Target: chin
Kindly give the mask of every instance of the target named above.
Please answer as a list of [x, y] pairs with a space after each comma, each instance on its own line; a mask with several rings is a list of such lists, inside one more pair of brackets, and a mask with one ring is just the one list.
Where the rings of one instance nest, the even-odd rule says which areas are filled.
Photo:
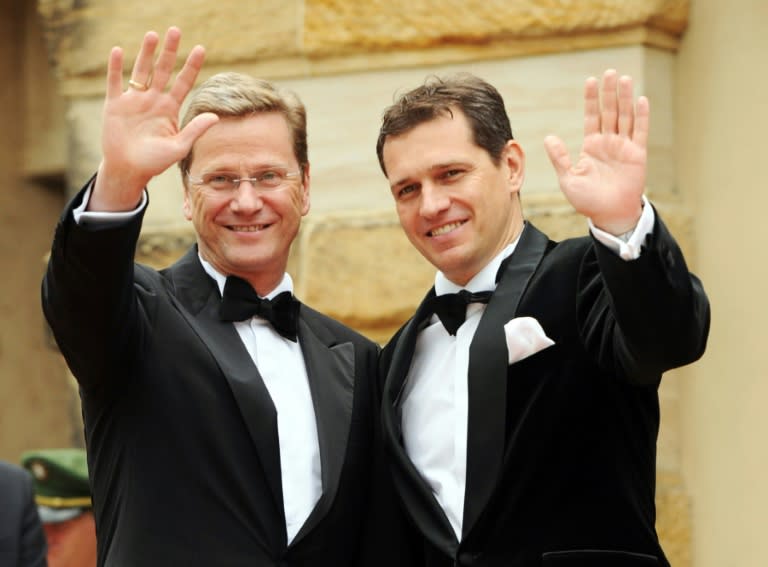
[[464, 269], [466, 269], [467, 263], [465, 258], [456, 257], [456, 255], [441, 255], [433, 258], [431, 262], [436, 268], [445, 274], [460, 272]]

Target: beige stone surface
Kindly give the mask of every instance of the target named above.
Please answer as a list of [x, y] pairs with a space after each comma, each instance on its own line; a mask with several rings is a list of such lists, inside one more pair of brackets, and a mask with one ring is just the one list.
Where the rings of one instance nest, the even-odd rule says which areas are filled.
[[54, 68], [59, 78], [63, 81], [76, 76], [103, 75], [110, 48], [116, 45], [124, 47], [126, 66], [131, 65], [145, 31], [154, 30], [162, 35], [169, 26], [175, 25], [190, 33], [185, 34], [182, 51], [187, 52], [196, 42], [205, 45], [216, 62], [227, 65], [241, 61], [282, 56], [298, 52], [300, 44], [302, 2], [298, 0], [261, 0], [257, 2], [244, 2], [237, 0], [189, 0], [182, 3], [174, 0], [157, 0], [139, 4], [117, 0], [38, 0], [38, 10], [42, 18]]
[[404, 47], [391, 50], [360, 52], [348, 52], [318, 56], [294, 62], [292, 67], [279, 69], [267, 63], [257, 65], [256, 68], [276, 77], [295, 76], [303, 72], [313, 76], [332, 73], [362, 71], [376, 69], [403, 69], [434, 65], [454, 64], [516, 57], [533, 56], [552, 53], [566, 53], [576, 51], [642, 45], [675, 52], [680, 44], [677, 37], [646, 26], [639, 26], [614, 30], [584, 32], [573, 35], [567, 34], [543, 37], [496, 38], [481, 44], [455, 43], [445, 42], [425, 48], [414, 48]]
[[198, 0], [180, 4], [171, 0], [157, 0], [136, 10], [134, 4], [112, 0], [40, 0], [38, 10], [44, 27], [51, 63], [61, 82], [60, 91], [69, 96], [95, 95], [103, 90], [103, 76], [107, 55], [114, 44], [124, 47], [126, 67], [130, 67], [144, 31], [152, 28], [161, 33], [170, 25], [179, 25], [184, 33], [182, 52], [186, 53], [196, 42], [207, 46], [207, 66], [202, 76], [221, 70], [251, 70], [257, 75], [275, 78], [303, 77], [376, 69], [392, 69], [631, 45], [648, 45], [674, 51], [687, 22], [688, 0], [591, 0], [587, 5], [578, 1], [526, 0], [516, 2], [476, 0], [364, 2], [353, 0], [270, 0], [248, 3], [226, 0], [214, 3]]
[[65, 119], [66, 103], [59, 91], [59, 86], [49, 65], [47, 57], [48, 53], [34, 8], [34, 3], [27, 3], [27, 12], [22, 57], [25, 67], [24, 72], [20, 76], [23, 81], [24, 92], [23, 101], [23, 130], [22, 149], [23, 159], [22, 170], [26, 175], [43, 176], [63, 176], [66, 166], [66, 142], [68, 138]]
[[76, 437], [74, 394], [67, 383], [59, 355], [49, 347], [40, 305], [40, 284], [44, 267], [41, 259], [49, 247], [53, 228], [62, 205], [61, 193], [54, 188], [25, 180], [22, 176], [25, 86], [31, 82], [23, 75], [25, 68], [19, 64], [23, 59], [25, 29], [30, 22], [29, 5], [18, 2], [5, 4], [6, 10], [0, 20], [0, 76], [19, 78], [6, 81], [0, 91], [0, 120], [6, 133], [0, 140], [0, 169], [4, 177], [3, 189], [0, 193], [0, 263], [4, 272], [0, 284], [0, 458], [17, 463], [22, 451], [36, 447], [70, 445]]
[[656, 495], [657, 513], [656, 528], [663, 548], [671, 565], [675, 567], [692, 567], [691, 556], [691, 505], [690, 500], [678, 472], [663, 472], [657, 475], [657, 491]]
[[71, 197], [95, 172], [101, 159], [101, 116], [104, 101], [102, 97], [75, 98], [69, 101], [69, 108], [66, 119], [66, 126], [68, 134], [67, 168], [67, 194]]
[[676, 118], [678, 133], [678, 173], [681, 193], [692, 206], [698, 256], [694, 267], [706, 285], [713, 311], [708, 349], [703, 359], [687, 371], [681, 387], [682, 474], [691, 498], [693, 513], [693, 564], [697, 567], [764, 567], [768, 562], [768, 443], [765, 436], [768, 429], [768, 360], [766, 356], [768, 304], [766, 246], [768, 242], [768, 195], [765, 171], [768, 124], [768, 75], [764, 72], [768, 41], [764, 23], [768, 22], [768, 3], [763, 0], [737, 0], [729, 4], [716, 0], [697, 0], [691, 4], [691, 27], [684, 39], [677, 63]]
[[305, 225], [301, 236], [297, 294], [308, 304], [363, 331], [380, 329], [391, 332], [409, 317], [429, 287], [434, 276], [434, 270], [411, 246], [402, 232], [394, 215], [385, 213], [378, 215], [350, 215], [346, 217], [330, 217]]
[[679, 370], [674, 370], [664, 374], [659, 393], [661, 421], [657, 446], [657, 470], [661, 473], [680, 473], [682, 459], [681, 454], [682, 449], [681, 442], [682, 437], [681, 428], [681, 401], [680, 396], [682, 377], [683, 373]]
[[311, 54], [323, 54], [341, 51], [373, 51], [398, 47], [430, 47], [446, 43], [467, 44], [485, 44], [498, 38], [511, 41], [517, 38], [559, 36], [595, 31], [607, 31], [645, 25], [676, 34], [680, 34], [686, 25], [688, 0], [591, 0], [587, 1], [539, 0], [516, 1], [498, 0], [469, 1], [463, 0], [392, 0], [385, 2], [361, 2], [354, 0], [306, 0], [305, 47]]

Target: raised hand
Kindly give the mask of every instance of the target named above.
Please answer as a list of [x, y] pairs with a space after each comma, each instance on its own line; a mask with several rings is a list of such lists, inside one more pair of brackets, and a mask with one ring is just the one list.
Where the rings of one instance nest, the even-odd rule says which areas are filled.
[[142, 191], [151, 178], [161, 173], [185, 156], [196, 139], [219, 119], [215, 114], [205, 113], [196, 117], [180, 131], [178, 127], [178, 116], [182, 103], [192, 88], [203, 63], [205, 53], [203, 46], [195, 46], [189, 54], [183, 67], [167, 91], [166, 89], [174, 68], [181, 35], [179, 28], [171, 27], [166, 34], [162, 51], [155, 62], [154, 57], [159, 41], [158, 35], [151, 31], [145, 35], [139, 53], [136, 58], [127, 90], [123, 90], [123, 50], [117, 46], [111, 50], [108, 64], [106, 96], [103, 113], [102, 136], [103, 159], [99, 167], [95, 187], [88, 206], [89, 210], [115, 211], [132, 210], [140, 201]]
[[561, 190], [577, 212], [590, 218], [597, 227], [617, 236], [634, 228], [642, 212], [641, 202], [646, 180], [647, 144], [649, 125], [649, 104], [647, 98], [641, 97], [634, 104], [632, 79], [626, 75], [619, 78], [614, 70], [604, 72], [601, 90], [596, 78], [588, 78], [585, 87], [584, 141], [578, 158], [573, 164], [563, 141], [555, 136], [545, 138], [545, 148], [557, 174]]

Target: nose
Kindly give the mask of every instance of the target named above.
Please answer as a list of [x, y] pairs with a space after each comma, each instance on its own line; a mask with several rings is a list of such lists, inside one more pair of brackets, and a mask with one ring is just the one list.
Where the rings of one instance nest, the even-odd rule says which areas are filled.
[[434, 184], [428, 182], [422, 185], [420, 193], [420, 213], [423, 218], [434, 218], [446, 210], [450, 207], [450, 200], [449, 195]]
[[249, 179], [243, 179], [238, 185], [230, 203], [231, 209], [235, 212], [246, 214], [258, 211], [263, 205], [262, 195], [260, 190]]

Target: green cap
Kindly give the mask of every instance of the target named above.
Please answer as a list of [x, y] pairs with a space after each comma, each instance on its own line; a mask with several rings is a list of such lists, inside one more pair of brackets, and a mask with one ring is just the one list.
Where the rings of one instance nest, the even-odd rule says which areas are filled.
[[78, 515], [85, 509], [92, 508], [86, 454], [83, 449], [69, 448], [29, 451], [23, 454], [21, 458], [22, 466], [29, 470], [34, 480], [35, 499], [39, 507], [43, 521], [64, 521]]

